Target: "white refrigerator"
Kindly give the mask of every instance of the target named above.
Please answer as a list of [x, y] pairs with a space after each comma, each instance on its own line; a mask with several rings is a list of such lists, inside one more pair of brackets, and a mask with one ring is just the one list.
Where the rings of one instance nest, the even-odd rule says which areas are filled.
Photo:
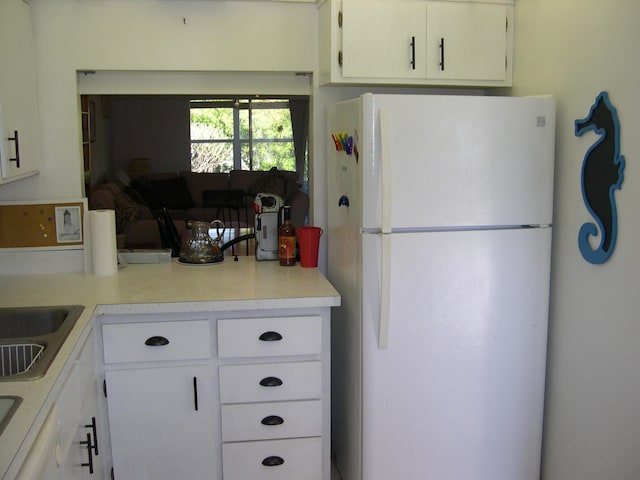
[[332, 314], [332, 455], [343, 480], [538, 480], [540, 469], [549, 295], [554, 163], [555, 103], [551, 98], [369, 94], [328, 108], [328, 277], [342, 295], [342, 305]]

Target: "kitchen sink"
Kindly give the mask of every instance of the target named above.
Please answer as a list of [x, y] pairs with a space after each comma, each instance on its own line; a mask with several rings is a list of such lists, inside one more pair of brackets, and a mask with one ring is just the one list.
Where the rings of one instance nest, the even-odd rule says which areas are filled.
[[84, 309], [80, 304], [69, 306], [0, 308], [0, 381], [31, 380], [43, 376]]
[[0, 435], [3, 432], [22, 400], [22, 398], [15, 396], [0, 396]]

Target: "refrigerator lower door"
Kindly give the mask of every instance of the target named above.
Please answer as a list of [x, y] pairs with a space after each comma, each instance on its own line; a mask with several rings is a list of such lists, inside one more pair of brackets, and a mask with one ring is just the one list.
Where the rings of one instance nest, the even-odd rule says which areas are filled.
[[[381, 334], [379, 321], [381, 257], [381, 235], [364, 235], [362, 354], [362, 478], [368, 480], [407, 479], [538, 480], [539, 472], [546, 356], [551, 228], [452, 232], [390, 234], [390, 264], [386, 269], [390, 286], [388, 335]], [[388, 339], [385, 347], [380, 349], [380, 337]]]

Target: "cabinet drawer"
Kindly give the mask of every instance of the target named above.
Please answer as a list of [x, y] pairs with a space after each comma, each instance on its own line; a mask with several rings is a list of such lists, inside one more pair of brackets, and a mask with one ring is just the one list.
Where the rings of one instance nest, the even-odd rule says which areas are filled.
[[319, 354], [321, 350], [322, 320], [321, 316], [304, 316], [300, 317], [253, 318], [241, 319], [222, 319], [218, 321], [218, 354], [220, 358], [231, 357], [248, 357], [290, 355]]
[[223, 444], [223, 476], [225, 480], [246, 480], [250, 479], [271, 480], [288, 480], [292, 479], [307, 480], [322, 480], [322, 446], [321, 437], [312, 438], [255, 442]]
[[322, 434], [322, 404], [320, 400], [308, 401], [222, 405], [222, 442], [230, 442], [319, 436]]
[[155, 322], [120, 324], [106, 324], [102, 326], [104, 349], [104, 363], [155, 361], [195, 359], [208, 359], [211, 355], [210, 325], [208, 320], [197, 320], [193, 321]]
[[239, 403], [321, 398], [322, 386], [321, 376], [322, 370], [320, 361], [308, 362], [220, 366], [220, 389], [221, 403]]

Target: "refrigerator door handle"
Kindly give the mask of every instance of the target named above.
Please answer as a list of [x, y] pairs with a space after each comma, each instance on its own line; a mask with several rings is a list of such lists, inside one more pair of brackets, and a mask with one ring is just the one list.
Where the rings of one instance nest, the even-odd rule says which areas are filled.
[[391, 235], [382, 233], [381, 238], [382, 247], [381, 258], [380, 307], [379, 318], [379, 328], [378, 349], [387, 349], [388, 343], [390, 316], [391, 262]]
[[391, 183], [392, 177], [391, 166], [392, 168], [391, 155], [390, 126], [389, 112], [381, 107], [379, 110], [381, 157], [381, 164], [380, 169], [382, 193], [381, 200], [381, 212], [382, 216], [381, 223], [381, 233], [391, 233], [391, 210], [392, 188]]

